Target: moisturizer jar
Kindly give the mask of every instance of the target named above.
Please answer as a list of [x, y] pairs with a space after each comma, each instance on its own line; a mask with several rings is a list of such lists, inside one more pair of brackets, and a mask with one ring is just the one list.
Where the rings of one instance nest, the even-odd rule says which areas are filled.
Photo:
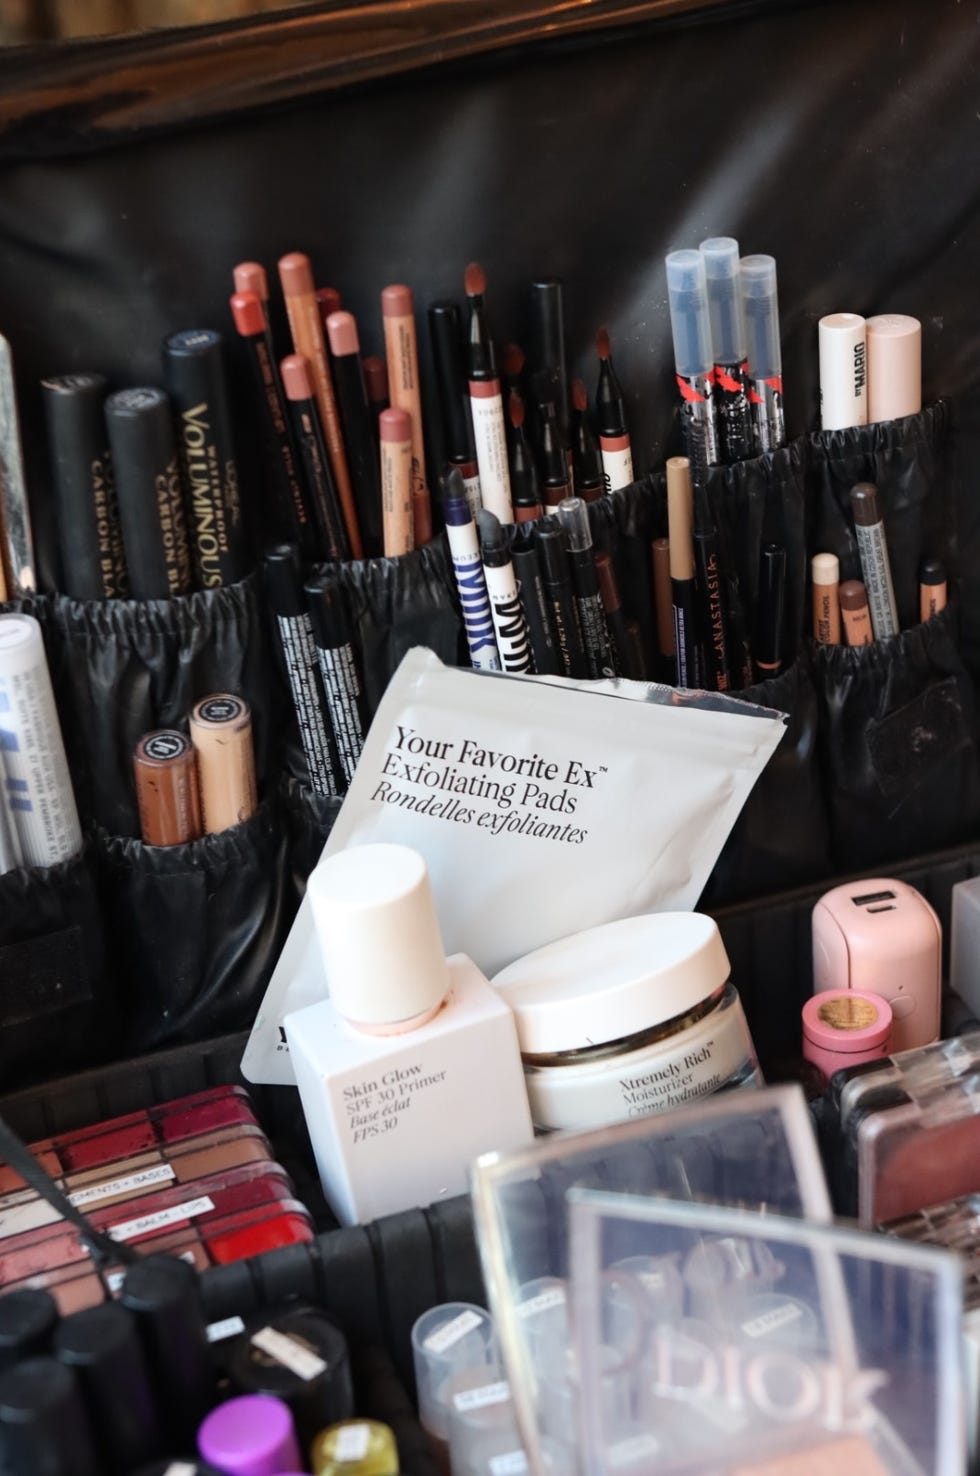
[[528, 954], [501, 971], [492, 981], [515, 1014], [533, 1123], [542, 1130], [584, 1130], [663, 1111], [699, 1097], [732, 1087], [764, 1085], [740, 1000], [730, 980], [730, 964], [715, 921], [699, 913], [673, 912], [623, 919], [576, 934]]

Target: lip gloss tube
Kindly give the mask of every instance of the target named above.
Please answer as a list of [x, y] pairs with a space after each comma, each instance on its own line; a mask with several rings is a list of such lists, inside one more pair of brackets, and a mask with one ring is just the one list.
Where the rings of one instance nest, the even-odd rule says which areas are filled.
[[674, 348], [676, 381], [681, 398], [681, 426], [692, 479], [695, 486], [706, 486], [708, 466], [720, 462], [720, 453], [715, 401], [713, 395], [713, 358], [705, 265], [703, 255], [697, 250], [679, 250], [669, 253], [665, 259], [671, 324]]
[[876, 485], [870, 483], [858, 483], [851, 489], [850, 498], [861, 565], [868, 597], [875, 640], [881, 640], [898, 633], [899, 625], [883, 521], [878, 506]]
[[739, 264], [739, 283], [746, 329], [750, 403], [752, 414], [756, 452], [761, 454], [784, 446], [786, 438], [784, 412], [781, 347], [777, 289], [776, 261], [772, 256], [759, 254], [742, 258]]
[[713, 395], [716, 403], [721, 457], [728, 464], [751, 457], [753, 450], [753, 431], [748, 392], [748, 371], [745, 328], [738, 274], [739, 252], [737, 239], [728, 237], [713, 237], [701, 242], [699, 249], [705, 264], [713, 358]]
[[818, 553], [811, 561], [812, 596], [813, 606], [813, 636], [818, 643], [836, 645], [841, 643], [841, 629], [839, 595], [839, 560], [835, 555], [828, 553]]
[[874, 640], [870, 614], [865, 587], [861, 581], [853, 580], [840, 584], [839, 595], [841, 614], [846, 644], [850, 646], [860, 646], [872, 644]]
[[818, 325], [819, 372], [821, 425], [822, 430], [833, 430], [865, 425], [868, 421], [867, 346], [865, 318], [853, 313], [836, 313], [820, 318]]

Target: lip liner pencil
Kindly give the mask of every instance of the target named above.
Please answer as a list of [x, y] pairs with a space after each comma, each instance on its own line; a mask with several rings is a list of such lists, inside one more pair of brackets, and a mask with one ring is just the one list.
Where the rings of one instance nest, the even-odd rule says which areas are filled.
[[267, 549], [263, 555], [267, 597], [274, 615], [312, 791], [328, 796], [338, 794], [329, 724], [324, 709], [319, 676], [317, 649], [314, 641], [311, 618], [304, 596], [297, 545], [285, 544]]
[[483, 507], [493, 513], [501, 523], [513, 522], [505, 425], [500, 381], [496, 371], [495, 354], [486, 323], [484, 301], [486, 275], [479, 263], [471, 263], [466, 269], [464, 280], [469, 312], [468, 341], [468, 383]]
[[479, 476], [464, 359], [461, 318], [457, 303], [453, 301], [439, 301], [429, 306], [428, 320], [446, 458], [450, 468], [457, 468], [462, 476], [467, 497], [474, 518], [482, 506]]
[[381, 294], [390, 399], [392, 406], [406, 410], [412, 419], [413, 528], [416, 545], [421, 547], [432, 539], [431, 500], [426, 477], [421, 395], [413, 295], [410, 288], [401, 284], [386, 286]]
[[536, 526], [534, 537], [539, 556], [540, 567], [551, 620], [555, 632], [564, 675], [578, 679], [587, 677], [589, 673], [572, 583], [566, 539], [558, 518], [550, 514]]
[[625, 414], [625, 398], [612, 362], [609, 331], [604, 327], [599, 330], [596, 341], [599, 360], [599, 375], [596, 393], [596, 414], [599, 433], [599, 441], [606, 492], [611, 493], [629, 485], [634, 479], [631, 445]]
[[229, 301], [236, 330], [247, 349], [270, 447], [275, 449], [272, 461], [280, 520], [298, 542], [304, 555], [313, 558], [316, 550], [316, 531], [304, 490], [298, 450], [290, 422], [278, 367], [272, 354], [266, 316], [260, 297], [254, 293], [235, 293]]
[[586, 504], [579, 498], [567, 498], [558, 506], [558, 517], [567, 541], [570, 570], [589, 673], [592, 678], [619, 675], [602, 604], [593, 550], [593, 543]]
[[347, 531], [347, 540], [353, 558], [363, 558], [363, 550], [339, 415], [334, 392], [319, 306], [316, 299], [311, 263], [305, 253], [293, 252], [281, 258], [278, 265], [295, 354], [307, 360], [314, 395], [321, 418], [323, 437], [327, 447], [333, 479]]
[[383, 552], [385, 557], [396, 557], [414, 550], [413, 517], [412, 425], [408, 411], [390, 406], [379, 417]]
[[312, 625], [313, 639], [317, 650], [326, 702], [345, 788], [349, 786], [362, 750], [367, 720], [363, 687], [356, 661], [349, 624], [336, 574], [330, 572], [308, 579], [304, 587]]
[[347, 527], [332, 476], [330, 460], [321, 424], [308, 361], [302, 355], [291, 355], [283, 359], [281, 366], [282, 380], [302, 461], [311, 503], [318, 529], [322, 554], [332, 560], [349, 560], [352, 552]]
[[548, 603], [536, 549], [530, 541], [520, 542], [516, 540], [511, 549], [511, 560], [517, 579], [521, 604], [528, 630], [534, 669], [539, 674], [563, 675], [563, 668], [548, 613]]
[[369, 558], [382, 552], [381, 503], [378, 450], [375, 443], [361, 359], [357, 324], [352, 314], [341, 310], [330, 314], [326, 320], [328, 339], [331, 351], [334, 382], [344, 432], [348, 463], [365, 553]]

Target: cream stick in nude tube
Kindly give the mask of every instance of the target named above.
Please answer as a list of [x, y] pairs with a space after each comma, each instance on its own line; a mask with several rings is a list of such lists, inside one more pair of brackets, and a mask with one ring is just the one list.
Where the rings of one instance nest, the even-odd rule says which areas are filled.
[[811, 567], [813, 610], [813, 637], [820, 644], [839, 645], [841, 641], [841, 630], [839, 596], [839, 560], [835, 555], [828, 553], [819, 553], [812, 558]]
[[846, 644], [850, 646], [862, 646], [872, 644], [874, 640], [870, 614], [865, 587], [861, 581], [851, 580], [839, 585], [839, 600]]
[[916, 318], [902, 314], [882, 314], [867, 319], [868, 422], [872, 424], [919, 413], [922, 407], [922, 377], [921, 324]]
[[412, 421], [412, 497], [414, 538], [418, 547], [430, 541], [432, 534], [431, 501], [426, 476], [419, 369], [413, 293], [406, 285], [396, 284], [384, 288], [381, 295], [390, 401], [392, 407], [407, 410]]
[[866, 323], [864, 318], [855, 313], [836, 313], [820, 318], [818, 328], [821, 428], [826, 431], [865, 425], [868, 421], [868, 389]]

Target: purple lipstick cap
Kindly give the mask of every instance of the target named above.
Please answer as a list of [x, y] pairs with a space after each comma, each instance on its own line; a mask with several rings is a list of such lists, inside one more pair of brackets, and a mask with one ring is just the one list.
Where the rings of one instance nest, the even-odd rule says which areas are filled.
[[302, 1464], [290, 1410], [282, 1400], [269, 1395], [251, 1395], [235, 1398], [217, 1407], [205, 1419], [198, 1430], [198, 1448], [201, 1456], [228, 1476], [272, 1476]]

